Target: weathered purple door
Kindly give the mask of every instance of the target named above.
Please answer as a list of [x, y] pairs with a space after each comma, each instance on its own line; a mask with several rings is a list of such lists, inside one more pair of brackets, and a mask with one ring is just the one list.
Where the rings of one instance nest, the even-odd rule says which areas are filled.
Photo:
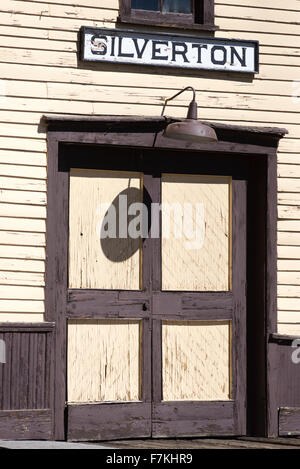
[[162, 437], [212, 435], [244, 435], [246, 429], [246, 181], [217, 157], [210, 160], [166, 152], [132, 151], [127, 158], [111, 153], [109, 158], [101, 158], [86, 168], [78, 157], [70, 169], [69, 188], [69, 240], [67, 330], [68, 335], [67, 386], [68, 438], [78, 440], [141, 437]]

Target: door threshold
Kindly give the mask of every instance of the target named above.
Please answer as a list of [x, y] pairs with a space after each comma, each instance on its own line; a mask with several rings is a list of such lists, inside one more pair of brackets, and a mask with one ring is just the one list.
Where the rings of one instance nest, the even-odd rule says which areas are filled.
[[[133, 449], [137, 450], [144, 449], [181, 449], [185, 450], [210, 449], [293, 449], [297, 448], [300, 449], [300, 438], [270, 438], [248, 437], [245, 436], [241, 437], [232, 437], [208, 438], [206, 437], [185, 439], [163, 439], [161, 438], [157, 439], [153, 438], [149, 439], [125, 440], [118, 440], [101, 442], [102, 446], [105, 448], [116, 449]], [[88, 442], [92, 445], [100, 443], [100, 442]]]

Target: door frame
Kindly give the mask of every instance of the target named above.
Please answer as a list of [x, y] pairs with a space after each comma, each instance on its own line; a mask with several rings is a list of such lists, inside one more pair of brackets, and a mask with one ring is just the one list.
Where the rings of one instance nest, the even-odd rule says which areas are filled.
[[[248, 236], [248, 249], [250, 253], [247, 272], [247, 289], [248, 307], [252, 313], [247, 322], [248, 338], [247, 345], [247, 434], [253, 436], [275, 436], [278, 431], [278, 414], [276, 406], [276, 393], [274, 383], [276, 376], [273, 349], [268, 346], [270, 334], [277, 332], [277, 149], [279, 140], [287, 133], [284, 129], [234, 126], [219, 124], [209, 124], [217, 131], [218, 143], [200, 144], [190, 143], [163, 138], [162, 133], [167, 124], [179, 120], [165, 118], [129, 117], [94, 117], [44, 116], [43, 121], [48, 127], [48, 197], [46, 230], [47, 236], [46, 257], [45, 320], [56, 322], [56, 332], [54, 357], [55, 363], [55, 371], [52, 386], [54, 390], [52, 404], [54, 440], [65, 440], [66, 372], [66, 329], [65, 312], [67, 308], [67, 274], [68, 256], [66, 239], [68, 238], [68, 173], [60, 169], [60, 158], [64, 145], [81, 144], [113, 146], [119, 148], [153, 148], [154, 142], [157, 149], [183, 150], [193, 154], [197, 157], [206, 158], [213, 154], [222, 155], [226, 165], [226, 158], [243, 158], [247, 163], [249, 170], [248, 185], [249, 189], [247, 223], [249, 227]], [[258, 256], [253, 256], [254, 248]]]

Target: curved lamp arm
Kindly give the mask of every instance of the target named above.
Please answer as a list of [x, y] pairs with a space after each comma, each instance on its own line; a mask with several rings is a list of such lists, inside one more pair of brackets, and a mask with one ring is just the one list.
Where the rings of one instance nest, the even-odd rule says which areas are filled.
[[[164, 114], [167, 103], [181, 94], [185, 91], [189, 90], [193, 92], [193, 98], [189, 105], [188, 111], [186, 119], [179, 122], [175, 122], [168, 124], [164, 131], [163, 136], [170, 138], [192, 142], [205, 143], [218, 141], [217, 136], [213, 128], [197, 120], [197, 104], [195, 100], [196, 93], [193, 87], [188, 86], [165, 100], [161, 115], [161, 118]], [[158, 132], [156, 132], [152, 147], [154, 147], [157, 139]]]
[[[189, 90], [193, 92], [193, 98], [190, 104], [189, 103], [189, 108], [187, 116], [188, 119], [197, 119], [197, 105], [195, 100], [196, 94], [195, 90], [192, 86], [188, 86], [178, 92], [174, 95], [169, 98], [165, 99], [165, 100], [161, 114], [161, 117], [164, 116], [165, 109], [168, 102], [172, 100], [181, 94], [185, 91]], [[154, 147], [157, 139], [158, 132], [156, 132], [153, 143], [152, 147]]]
[[171, 97], [166, 99], [164, 103], [163, 110], [162, 108], [161, 116], [165, 115], [164, 114], [165, 109], [168, 102], [172, 100], [181, 94], [185, 91], [189, 90], [193, 92], [193, 97], [192, 102], [195, 102], [196, 93], [194, 88], [190, 86], [189, 86], [187, 87], [186, 87]]

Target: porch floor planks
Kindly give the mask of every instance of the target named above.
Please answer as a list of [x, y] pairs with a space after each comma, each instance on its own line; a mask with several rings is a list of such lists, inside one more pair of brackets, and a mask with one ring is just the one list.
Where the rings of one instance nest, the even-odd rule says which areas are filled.
[[275, 438], [277, 439], [239, 437], [234, 439], [214, 439], [210, 438], [192, 439], [174, 439], [170, 440], [162, 439], [134, 440], [125, 440], [101, 442], [101, 446], [118, 449], [167, 449], [206, 449], [300, 449], [300, 438]]

